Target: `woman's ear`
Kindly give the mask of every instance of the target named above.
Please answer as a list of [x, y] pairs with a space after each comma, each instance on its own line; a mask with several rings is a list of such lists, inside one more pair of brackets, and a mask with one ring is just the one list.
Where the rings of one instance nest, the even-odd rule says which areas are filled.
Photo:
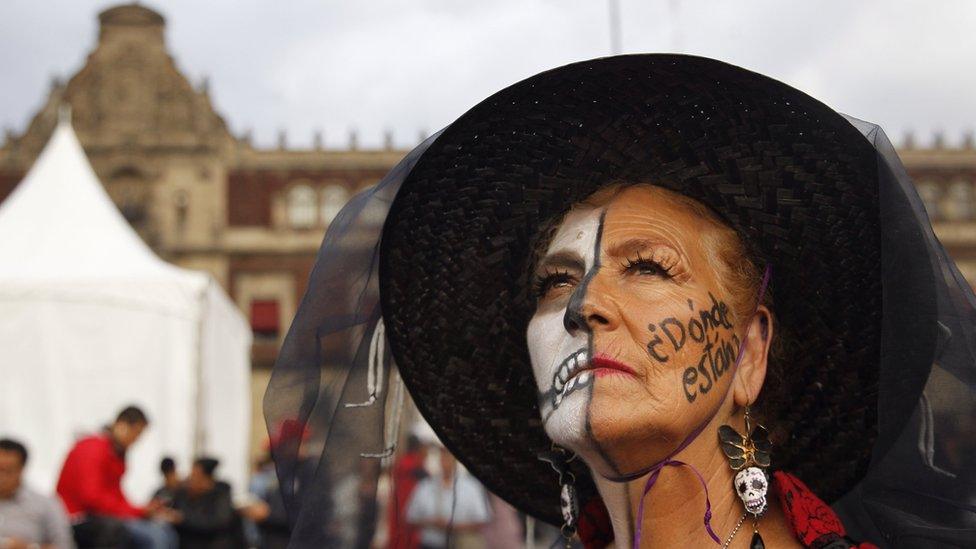
[[734, 379], [733, 396], [735, 404], [741, 407], [751, 404], [755, 401], [761, 390], [765, 380], [768, 362], [768, 355], [773, 335], [773, 326], [772, 315], [766, 306], [760, 305], [746, 327], [743, 344], [743, 355]]

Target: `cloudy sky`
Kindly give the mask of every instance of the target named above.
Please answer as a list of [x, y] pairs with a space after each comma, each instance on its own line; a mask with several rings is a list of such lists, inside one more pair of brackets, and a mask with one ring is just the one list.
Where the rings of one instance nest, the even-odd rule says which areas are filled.
[[[290, 145], [309, 145], [315, 130], [323, 130], [328, 146], [342, 146], [350, 129], [357, 128], [362, 145], [378, 145], [386, 129], [393, 131], [398, 145], [412, 145], [420, 132], [439, 129], [495, 90], [545, 69], [611, 53], [608, 0], [158, 0], [143, 3], [166, 16], [169, 49], [193, 83], [208, 76], [215, 105], [236, 133], [251, 129], [259, 146], [274, 144], [279, 129], [287, 131]], [[919, 142], [927, 142], [934, 131], [943, 130], [950, 145], [976, 124], [976, 2], [969, 0], [805, 0], [619, 0], [623, 52], [675, 51], [715, 57], [773, 76], [805, 91], [843, 112], [881, 124], [897, 142], [906, 131], [914, 130]], [[80, 68], [97, 37], [96, 13], [117, 2], [91, 0], [0, 0], [0, 125], [21, 131], [47, 92], [52, 76], [67, 78]]]

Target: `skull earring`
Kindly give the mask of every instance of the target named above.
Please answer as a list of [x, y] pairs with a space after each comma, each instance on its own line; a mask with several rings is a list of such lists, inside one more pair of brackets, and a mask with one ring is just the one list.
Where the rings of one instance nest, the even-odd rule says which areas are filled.
[[741, 500], [745, 509], [743, 519], [750, 513], [753, 518], [754, 535], [750, 544], [751, 549], [764, 549], [764, 543], [758, 531], [758, 520], [768, 507], [767, 495], [769, 480], [765, 468], [769, 467], [771, 446], [767, 430], [761, 425], [752, 426], [749, 408], [747, 404], [744, 415], [745, 429], [744, 436], [728, 425], [719, 426], [720, 445], [729, 462], [732, 469], [738, 471], [733, 480], [734, 489]]
[[561, 533], [565, 540], [567, 548], [571, 547], [571, 538], [575, 535], [579, 517], [579, 510], [575, 484], [575, 476], [570, 467], [570, 463], [577, 458], [575, 453], [553, 444], [548, 452], [539, 453], [538, 459], [547, 462], [558, 475], [559, 482], [561, 486], [560, 497], [560, 505], [563, 522]]

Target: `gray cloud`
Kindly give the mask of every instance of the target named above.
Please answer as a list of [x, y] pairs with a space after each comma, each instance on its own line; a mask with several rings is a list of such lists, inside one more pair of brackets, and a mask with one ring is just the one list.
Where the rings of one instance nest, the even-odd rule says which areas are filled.
[[[341, 147], [350, 128], [357, 128], [365, 145], [380, 143], [383, 130], [393, 130], [399, 145], [413, 144], [419, 130], [435, 131], [496, 90], [544, 69], [610, 53], [606, 1], [512, 0], [372, 0], [368, 2], [312, 0], [265, 1], [253, 0], [176, 0], [147, 4], [167, 17], [169, 47], [179, 65], [195, 83], [208, 76], [215, 104], [237, 133], [251, 127], [259, 144], [272, 144], [279, 129], [288, 130], [290, 144], [308, 144], [317, 128], [325, 131], [327, 144]], [[976, 71], [972, 70], [976, 48], [976, 3], [960, 0], [938, 2], [878, 0], [856, 2], [833, 0], [812, 2], [672, 0], [668, 2], [621, 0], [624, 51], [680, 51], [722, 59], [769, 75], [799, 87], [843, 112], [882, 124], [895, 138], [911, 127], [921, 134], [944, 128], [951, 142], [976, 123]], [[5, 0], [0, 8], [0, 72], [5, 76], [0, 105], [0, 124], [21, 130], [46, 93], [52, 75], [67, 77], [78, 69], [94, 44], [97, 30], [96, 13], [114, 2], [66, 0]]]

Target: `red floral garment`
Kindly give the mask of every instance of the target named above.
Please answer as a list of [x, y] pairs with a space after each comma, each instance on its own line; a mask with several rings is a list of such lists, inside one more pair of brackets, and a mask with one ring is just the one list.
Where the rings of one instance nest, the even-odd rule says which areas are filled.
[[[846, 531], [836, 514], [801, 481], [792, 474], [778, 471], [773, 473], [774, 485], [785, 516], [790, 527], [799, 541], [808, 549], [878, 549], [876, 545], [866, 542], [857, 544], [846, 537]], [[586, 549], [602, 549], [608, 546], [614, 538], [608, 515], [602, 500], [597, 496], [588, 501], [582, 510], [579, 522], [578, 534]]]
[[581, 509], [577, 532], [586, 549], [602, 549], [609, 546], [615, 540], [608, 512], [600, 496], [593, 496]]
[[797, 538], [806, 547], [813, 549], [879, 549], [874, 544], [868, 543], [857, 544], [846, 537], [846, 531], [839, 519], [829, 506], [814, 494], [805, 484], [792, 474], [780, 471], [773, 473], [777, 494], [786, 519]]

